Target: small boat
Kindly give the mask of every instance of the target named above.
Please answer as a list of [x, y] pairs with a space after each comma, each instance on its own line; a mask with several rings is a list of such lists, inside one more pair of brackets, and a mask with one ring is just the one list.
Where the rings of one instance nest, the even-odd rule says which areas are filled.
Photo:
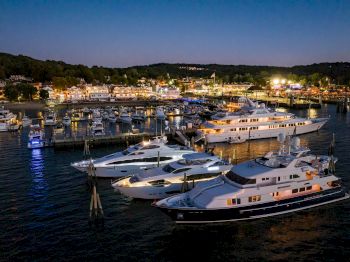
[[64, 124], [61, 122], [57, 122], [56, 126], [54, 127], [54, 131], [56, 134], [60, 134], [64, 133], [65, 127], [64, 129]]
[[31, 120], [28, 116], [24, 115], [22, 119], [22, 126], [25, 127], [30, 126], [32, 123], [32, 118]]
[[135, 112], [131, 115], [132, 121], [138, 122], [142, 122], [145, 121], [146, 117], [143, 111], [137, 111]]
[[62, 121], [63, 125], [68, 126], [70, 126], [71, 122], [71, 120], [69, 116], [67, 115], [64, 117], [63, 117]]
[[211, 180], [201, 183], [189, 192], [166, 198], [154, 204], [177, 223], [210, 223], [248, 220], [281, 215], [337, 202], [349, 198], [348, 190], [343, 187], [340, 179], [335, 174], [335, 165], [336, 159], [331, 155], [314, 155], [309, 153], [309, 148], [301, 147], [299, 138], [295, 137], [289, 143], [283, 144], [278, 152], [270, 152], [261, 157], [235, 165], [228, 173]]
[[117, 119], [114, 113], [110, 113], [108, 117], [108, 121], [112, 123], [116, 123]]
[[44, 125], [47, 126], [53, 126], [57, 124], [56, 116], [54, 112], [50, 112], [45, 116], [44, 121]]
[[0, 132], [3, 131], [10, 131], [10, 126], [16, 123], [17, 123], [17, 118], [16, 114], [14, 114], [8, 110], [4, 109], [3, 105], [1, 108], [0, 106]]
[[104, 136], [105, 134], [104, 126], [103, 125], [102, 121], [94, 121], [92, 124], [91, 130], [91, 134], [94, 136]]
[[119, 116], [118, 121], [122, 123], [131, 124], [132, 120], [132, 118], [128, 115], [130, 114], [126, 112], [122, 112]]
[[41, 148], [45, 146], [44, 133], [42, 129], [39, 125], [31, 125], [31, 128], [28, 136], [29, 138], [27, 146], [30, 149]]
[[80, 117], [79, 113], [75, 112], [73, 114], [72, 112], [71, 121], [72, 122], [77, 122], [81, 121], [81, 117]]
[[166, 114], [165, 116], [164, 109], [161, 107], [158, 107], [157, 106], [155, 115], [156, 119], [163, 120], [167, 119], [166, 118]]
[[162, 167], [158, 167], [146, 170], [140, 173], [112, 183], [112, 186], [123, 194], [130, 197], [141, 199], [161, 199], [181, 192], [181, 190], [188, 191], [185, 189], [193, 188], [200, 182], [215, 178], [219, 175], [229, 171], [232, 166], [227, 164], [216, 156], [208, 153], [191, 153], [183, 156], [183, 159], [170, 163]]

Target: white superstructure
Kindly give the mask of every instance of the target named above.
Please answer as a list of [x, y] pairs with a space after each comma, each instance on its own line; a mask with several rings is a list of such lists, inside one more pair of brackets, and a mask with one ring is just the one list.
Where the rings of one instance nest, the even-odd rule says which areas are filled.
[[185, 187], [192, 188], [197, 185], [198, 182], [204, 181], [216, 177], [224, 172], [229, 171], [232, 166], [227, 164], [216, 156], [208, 153], [194, 153], [184, 155], [182, 159], [168, 164], [164, 166], [146, 170], [136, 175], [119, 180], [113, 183], [112, 186], [123, 194], [130, 197], [144, 199], [160, 199], [181, 192], [181, 189], [185, 190]]
[[328, 120], [328, 118], [318, 118], [308, 119], [295, 117], [294, 114], [274, 111], [268, 108], [265, 108], [264, 104], [256, 105], [250, 101], [251, 105], [248, 107], [243, 107], [240, 111], [232, 113], [227, 113], [220, 119], [208, 121], [202, 124], [198, 130], [198, 132], [208, 143], [225, 142], [236, 143], [243, 142], [247, 140], [268, 138], [277, 137], [279, 133], [284, 133], [287, 135], [297, 134], [297, 135], [311, 132], [319, 130]]
[[17, 118], [16, 114], [14, 114], [8, 110], [4, 109], [4, 107], [0, 107], [0, 132], [3, 131], [9, 131], [10, 127], [15, 124], [17, 125]]
[[[172, 145], [167, 145], [166, 137], [162, 138], [158, 137], [150, 141], [145, 141], [133, 146], [128, 147], [126, 150], [108, 155], [104, 157], [92, 160], [95, 170], [96, 177], [122, 177], [136, 174], [145, 169], [164, 165], [177, 160], [182, 159], [184, 154], [193, 153], [194, 151], [184, 146]], [[73, 167], [83, 172], [87, 172], [87, 168], [90, 162], [91, 161], [80, 161], [72, 164]]]
[[313, 207], [349, 198], [347, 191], [342, 187], [339, 178], [335, 176], [334, 164], [337, 160], [331, 156], [309, 154], [309, 149], [299, 146], [298, 137], [292, 143], [292, 149], [286, 147], [277, 153], [269, 153], [265, 156], [236, 165], [225, 175], [200, 184], [189, 192], [165, 199], [157, 202], [157, 206], [179, 223], [203, 223], [253, 219], [283, 214]]

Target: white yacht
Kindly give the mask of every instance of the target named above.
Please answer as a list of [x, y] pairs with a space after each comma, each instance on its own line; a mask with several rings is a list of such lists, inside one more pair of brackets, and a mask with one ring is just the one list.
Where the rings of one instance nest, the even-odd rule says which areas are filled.
[[91, 128], [91, 134], [94, 136], [104, 136], [105, 134], [104, 126], [103, 125], [102, 121], [98, 120], [99, 121], [93, 121]]
[[132, 112], [131, 119], [132, 117], [132, 121], [139, 122], [145, 121], [146, 117], [145, 113], [143, 112], [145, 111], [140, 110], [136, 110], [133, 114]]
[[69, 116], [67, 115], [63, 117], [62, 121], [63, 125], [68, 126], [70, 126], [71, 122], [71, 120]]
[[4, 109], [4, 107], [1, 107], [0, 110], [0, 132], [3, 131], [10, 131], [11, 126], [16, 125], [17, 125], [17, 118], [16, 114], [14, 114], [8, 110]]
[[335, 176], [335, 166], [336, 159], [332, 156], [319, 156], [309, 154], [309, 149], [300, 147], [298, 138], [294, 138], [291, 144], [293, 149], [283, 150], [276, 154], [269, 153], [265, 156], [236, 165], [227, 174], [199, 184], [191, 191], [161, 200], [155, 205], [178, 223], [201, 223], [222, 222], [254, 219], [284, 214], [331, 203], [349, 198], [347, 190], [342, 187], [340, 179]]
[[56, 116], [54, 112], [50, 112], [45, 116], [44, 121], [44, 125], [47, 126], [52, 126], [57, 124]]
[[164, 112], [164, 109], [161, 107], [157, 107], [156, 110], [155, 115], [156, 119], [163, 120], [165, 120], [166, 116]]
[[25, 127], [30, 126], [32, 123], [32, 118], [31, 120], [28, 116], [24, 115], [22, 119], [22, 126]]
[[108, 117], [108, 121], [112, 123], [116, 123], [117, 119], [114, 113], [112, 112], [111, 112]]
[[112, 186], [123, 194], [130, 197], [142, 199], [161, 199], [181, 192], [181, 190], [186, 190], [185, 187], [192, 188], [199, 182], [211, 179], [225, 172], [229, 171], [232, 166], [227, 164], [216, 156], [208, 153], [192, 153], [183, 155], [183, 159], [170, 163], [162, 167], [158, 167], [146, 170], [138, 174], [117, 181], [111, 184]]
[[[125, 151], [119, 152], [100, 158], [92, 160], [95, 170], [96, 177], [121, 177], [133, 175], [138, 173], [145, 169], [164, 165], [177, 160], [182, 159], [184, 154], [192, 153], [195, 152], [187, 147], [175, 145], [167, 145], [167, 141], [166, 137], [158, 137], [150, 141], [145, 141], [133, 146], [128, 147]], [[82, 161], [71, 164], [73, 167], [83, 172], [87, 172], [87, 168], [90, 162], [91, 161]]]
[[132, 119], [129, 114], [130, 113], [124, 112], [122, 112], [119, 116], [118, 121], [119, 119], [119, 122], [130, 124], [131, 124], [132, 120]]
[[311, 132], [319, 130], [328, 120], [330, 118], [314, 118], [310, 119], [295, 117], [294, 114], [274, 111], [268, 108], [267, 109], [263, 103], [259, 106], [251, 102], [252, 106], [248, 107], [243, 107], [239, 112], [230, 113], [223, 117], [217, 120], [212, 120], [201, 124], [197, 132], [209, 143], [223, 142], [240, 143], [247, 140], [268, 138], [277, 137], [279, 133], [284, 133], [288, 135], [297, 134], [297, 135]]
[[44, 133], [42, 129], [39, 125], [32, 125], [28, 136], [29, 138], [27, 146], [30, 150], [31, 149], [41, 148], [45, 146]]

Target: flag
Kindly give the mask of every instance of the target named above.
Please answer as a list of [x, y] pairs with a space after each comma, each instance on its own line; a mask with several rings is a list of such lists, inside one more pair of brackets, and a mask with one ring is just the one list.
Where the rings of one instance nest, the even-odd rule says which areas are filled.
[[209, 77], [211, 78], [215, 78], [215, 72]]

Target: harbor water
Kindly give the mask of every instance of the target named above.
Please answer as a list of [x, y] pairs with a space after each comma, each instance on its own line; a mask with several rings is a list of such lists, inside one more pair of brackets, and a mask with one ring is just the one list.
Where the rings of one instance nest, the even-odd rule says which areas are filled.
[[[152, 206], [150, 201], [133, 200], [123, 196], [113, 190], [110, 179], [99, 179], [98, 188], [105, 215], [104, 228], [89, 227], [89, 216], [90, 194], [88, 189], [86, 175], [71, 168], [69, 163], [83, 159], [82, 149], [58, 150], [51, 148], [27, 150], [28, 128], [24, 128], [20, 133], [0, 132], [0, 261], [17, 261], [21, 260], [38, 261], [76, 260], [161, 261], [283, 261], [287, 260], [300, 261], [344, 261], [350, 258], [350, 200], [286, 215], [251, 221], [220, 224], [184, 226], [175, 225], [168, 217]], [[336, 140], [335, 154], [339, 159], [337, 166], [337, 175], [342, 179], [345, 186], [350, 189], [350, 115], [336, 113], [336, 105], [323, 105], [322, 109], [312, 109], [292, 112], [297, 115], [306, 117], [331, 116], [330, 120], [320, 131], [300, 136], [301, 144], [309, 147], [317, 154], [326, 154], [334, 132]], [[216, 144], [213, 152], [226, 159], [235, 159], [239, 162], [258, 156], [264, 155], [267, 151], [279, 148], [275, 138], [237, 144]], [[93, 157], [102, 156], [125, 148], [112, 145], [107, 147], [89, 148]], [[38, 112], [34, 111], [24, 112], [31, 117], [37, 116]], [[150, 121], [148, 128], [154, 126]], [[204, 150], [200, 145], [197, 150]]]

